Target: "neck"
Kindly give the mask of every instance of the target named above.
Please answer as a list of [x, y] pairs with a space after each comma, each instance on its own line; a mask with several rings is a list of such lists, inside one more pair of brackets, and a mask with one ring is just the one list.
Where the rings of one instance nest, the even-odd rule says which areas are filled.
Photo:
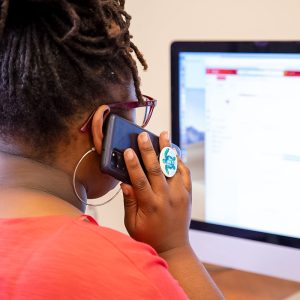
[[[14, 217], [59, 214], [66, 214], [77, 215], [85, 211], [85, 206], [77, 197], [74, 193], [71, 176], [65, 172], [54, 167], [36, 161], [32, 159], [6, 153], [0, 151], [0, 217]], [[81, 185], [77, 183], [77, 190], [81, 198], [86, 199], [85, 188]]]

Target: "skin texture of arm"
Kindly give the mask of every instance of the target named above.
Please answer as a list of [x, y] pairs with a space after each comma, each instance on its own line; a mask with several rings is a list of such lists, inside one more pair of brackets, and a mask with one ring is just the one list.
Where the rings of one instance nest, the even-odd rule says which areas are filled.
[[[131, 180], [133, 186], [122, 184], [122, 188], [124, 197], [125, 213], [125, 225], [130, 235], [136, 240], [147, 243], [153, 247], [162, 258], [166, 260], [169, 266], [169, 270], [172, 275], [179, 283], [186, 293], [189, 299], [224, 299], [222, 295], [205, 269], [203, 265], [198, 259], [192, 249], [189, 242], [188, 232], [190, 220], [191, 202], [191, 193], [192, 187], [191, 183], [190, 172], [183, 162], [178, 157], [178, 170], [174, 177], [166, 179], [162, 172], [155, 153], [147, 134], [143, 133], [138, 138], [139, 147], [147, 173], [147, 177], [140, 164], [136, 155], [132, 149], [125, 150], [125, 161]], [[160, 143], [161, 149], [170, 145], [169, 139], [167, 133], [163, 133], [160, 137]]]
[[193, 250], [190, 246], [184, 246], [184, 247], [173, 249], [159, 254], [162, 258], [166, 260], [168, 264], [170, 272], [173, 276], [180, 284], [190, 299], [204, 299], [211, 300], [224, 299], [224, 298], [213, 281], [203, 265], [198, 259]]

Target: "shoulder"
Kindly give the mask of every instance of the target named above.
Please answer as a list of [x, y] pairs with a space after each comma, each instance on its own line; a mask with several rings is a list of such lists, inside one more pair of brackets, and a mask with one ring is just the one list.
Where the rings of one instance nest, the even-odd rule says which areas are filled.
[[109, 255], [112, 255], [111, 251], [114, 251], [120, 255], [124, 256], [127, 258], [130, 253], [136, 253], [141, 252], [142, 254], [146, 253], [154, 257], [158, 257], [156, 251], [150, 246], [144, 243], [138, 242], [127, 235], [110, 228], [99, 226], [93, 218], [89, 216], [83, 216], [79, 218], [72, 220], [72, 222], [65, 226], [58, 238], [63, 238], [62, 242], [71, 248], [71, 245], [76, 246], [83, 251], [87, 251], [91, 254], [99, 255], [99, 249], [101, 249], [101, 255], [104, 255], [105, 251], [109, 249]]
[[88, 255], [93, 261], [95, 265], [100, 264], [100, 265], [112, 263], [109, 266], [111, 270], [118, 272], [126, 266], [127, 270], [129, 269], [134, 270], [142, 276], [147, 278], [150, 271], [158, 266], [160, 269], [168, 272], [168, 267], [165, 261], [161, 259], [153, 248], [147, 244], [136, 241], [129, 236], [115, 230], [79, 220], [74, 220], [73, 225], [68, 229], [72, 231], [67, 236], [73, 236], [72, 243], [76, 244], [78, 250], [88, 254]]
[[[28, 275], [36, 285], [42, 286], [46, 283], [56, 288], [51, 289], [51, 296], [53, 300], [60, 292], [68, 290], [73, 299], [95, 299], [99, 298], [112, 299], [186, 299], [184, 293], [168, 271], [166, 263], [157, 254], [153, 248], [146, 244], [137, 242], [130, 237], [117, 231], [88, 222], [80, 218], [71, 220], [63, 224], [49, 235], [49, 239], [35, 252], [26, 276], [28, 281]], [[37, 276], [33, 274], [40, 274], [39, 270], [45, 270], [44, 274]]]

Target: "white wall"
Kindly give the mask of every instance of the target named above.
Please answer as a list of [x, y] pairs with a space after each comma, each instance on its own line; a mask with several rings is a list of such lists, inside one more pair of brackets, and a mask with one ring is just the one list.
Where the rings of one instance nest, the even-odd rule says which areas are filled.
[[[163, 130], [170, 130], [170, 63], [169, 50], [171, 42], [175, 40], [300, 40], [300, 0], [177, 0], [127, 0], [126, 9], [133, 17], [131, 29], [136, 44], [144, 54], [149, 65], [149, 71], [140, 73], [142, 80], [142, 91], [146, 94], [156, 97], [160, 102], [148, 128], [157, 133]], [[123, 208], [122, 197], [118, 196], [113, 202], [97, 210], [98, 221], [103, 225], [115, 228], [124, 231], [123, 220]]]

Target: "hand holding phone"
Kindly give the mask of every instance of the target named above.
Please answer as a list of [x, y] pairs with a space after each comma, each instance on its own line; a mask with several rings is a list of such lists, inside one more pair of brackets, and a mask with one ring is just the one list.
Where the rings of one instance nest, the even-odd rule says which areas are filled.
[[[132, 184], [124, 160], [124, 152], [128, 147], [134, 150], [141, 164], [142, 168], [146, 171], [138, 145], [137, 139], [139, 134], [143, 132], [147, 132], [151, 140], [155, 152], [158, 160], [159, 153], [160, 155], [159, 137], [152, 133], [123, 118], [111, 113], [105, 124], [105, 134], [102, 148], [101, 169], [103, 172], [108, 174], [125, 183]], [[172, 143], [171, 147], [176, 149], [177, 153], [181, 153], [179, 147]]]
[[[147, 243], [154, 247], [159, 254], [172, 249], [189, 246], [188, 231], [190, 219], [191, 197], [191, 182], [189, 170], [179, 158], [178, 163], [178, 172], [171, 178], [166, 178], [162, 172], [149, 135], [143, 133], [138, 136], [138, 144], [144, 167], [142, 167], [136, 154], [132, 149], [126, 150], [124, 154], [126, 164], [132, 185], [122, 184], [125, 206], [125, 225], [130, 235], [137, 240]], [[159, 140], [160, 149], [171, 145], [166, 134], [161, 134]]]
[[178, 247], [189, 245], [188, 238], [188, 231], [190, 219], [191, 193], [191, 182], [189, 170], [184, 165], [182, 161], [178, 157], [178, 170], [172, 178], [166, 178], [162, 171], [159, 161], [158, 156], [161, 150], [166, 147], [176, 148], [180, 151], [178, 147], [170, 143], [169, 138], [166, 133], [162, 134], [158, 137], [152, 133], [112, 113], [105, 124], [105, 135], [102, 150], [101, 167], [102, 171], [109, 174], [123, 182], [122, 187], [125, 205], [125, 224], [128, 231], [131, 236], [140, 241], [148, 243], [152, 246], [160, 253]]

